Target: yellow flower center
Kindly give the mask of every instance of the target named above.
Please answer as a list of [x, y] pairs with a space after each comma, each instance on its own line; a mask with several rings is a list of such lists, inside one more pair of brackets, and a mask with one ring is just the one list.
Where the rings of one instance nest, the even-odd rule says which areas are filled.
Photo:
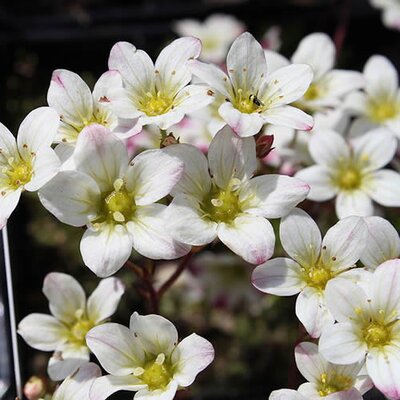
[[384, 122], [393, 118], [400, 113], [400, 103], [392, 99], [383, 97], [383, 98], [371, 100], [369, 102], [367, 105], [367, 111], [369, 116], [371, 120], [375, 122], [380, 123]]
[[149, 116], [155, 116], [164, 114], [168, 112], [173, 109], [174, 105], [173, 104], [173, 99], [169, 96], [165, 94], [160, 91], [156, 93], [147, 92], [143, 98], [139, 102], [138, 109], [143, 112]]
[[354, 165], [346, 166], [340, 168], [337, 173], [333, 180], [336, 186], [343, 190], [352, 190], [356, 189], [360, 187], [362, 183], [362, 175], [360, 169]]
[[314, 83], [312, 83], [309, 87], [305, 94], [303, 96], [304, 100], [311, 101], [316, 99], [320, 97], [321, 95], [321, 88], [318, 84]]
[[391, 340], [391, 327], [387, 325], [373, 321], [368, 324], [363, 330], [362, 332], [364, 339], [367, 344], [368, 348], [381, 347], [387, 345]]
[[263, 101], [257, 98], [256, 94], [250, 93], [239, 88], [236, 93], [235, 98], [233, 102], [234, 107], [243, 113], [249, 114], [257, 112], [262, 112], [266, 107]]
[[33, 174], [32, 161], [26, 161], [21, 158], [16, 159], [12, 157], [7, 160], [7, 164], [2, 167], [2, 172], [5, 176], [5, 181], [3, 185], [13, 190], [15, 190], [31, 181]]
[[82, 318], [78, 320], [71, 326], [70, 331], [70, 342], [72, 342], [79, 345], [86, 346], [86, 341], [85, 339], [87, 332], [95, 326], [95, 324], [91, 321], [87, 319], [83, 318]]
[[318, 385], [318, 392], [321, 397], [327, 396], [330, 394], [351, 389], [353, 386], [353, 378], [343, 375], [338, 374], [334, 372], [329, 375], [325, 373], [321, 374], [320, 379]]
[[151, 391], [159, 389], [165, 389], [170, 382], [173, 376], [172, 367], [168, 361], [166, 360], [165, 356], [162, 352], [161, 354], [159, 354], [155, 360], [150, 361], [146, 363], [143, 369], [144, 370], [140, 376], [140, 378], [144, 383], [148, 385], [148, 389]]
[[329, 266], [326, 266], [321, 263], [318, 263], [314, 265], [303, 270], [305, 280], [308, 286], [312, 287], [318, 290], [324, 290], [328, 281], [332, 279], [334, 275]]
[[202, 39], [202, 45], [203, 51], [210, 51], [218, 48], [219, 42], [218, 40], [211, 36], [210, 36]]

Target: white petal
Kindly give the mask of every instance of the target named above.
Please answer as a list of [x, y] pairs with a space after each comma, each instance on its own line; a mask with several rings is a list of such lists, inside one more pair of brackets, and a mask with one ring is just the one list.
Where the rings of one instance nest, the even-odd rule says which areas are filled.
[[178, 333], [174, 325], [170, 321], [163, 317], [155, 314], [144, 315], [140, 315], [136, 312], [134, 312], [131, 317], [129, 326], [131, 331], [140, 343], [144, 351], [151, 354], [156, 355], [163, 353], [167, 356], [170, 354], [177, 345], [178, 341]]
[[261, 217], [241, 214], [230, 224], [224, 223], [219, 223], [217, 232], [219, 239], [230, 249], [235, 253], [242, 257], [246, 261], [252, 264], [260, 264], [271, 258], [274, 250], [275, 241], [275, 237], [273, 229], [269, 221]]
[[113, 274], [121, 268], [128, 259], [132, 251], [132, 240], [124, 225], [117, 224], [115, 225], [103, 225], [97, 230], [87, 229], [82, 238], [80, 244], [80, 249], [83, 260], [86, 266], [94, 272], [98, 277], [107, 277]]
[[290, 64], [290, 62], [287, 58], [275, 51], [267, 49], [264, 49], [264, 52], [267, 64], [267, 69], [269, 73], [271, 73], [278, 69], [286, 66]]
[[132, 374], [135, 368], [142, 366], [145, 358], [145, 355], [139, 341], [132, 335], [132, 331], [126, 327], [115, 323], [107, 323], [93, 328], [87, 333], [86, 338], [87, 345], [97, 358], [104, 369], [112, 375], [121, 376]]
[[250, 113], [252, 114], [243, 113], [234, 107], [232, 103], [228, 102], [224, 102], [218, 109], [219, 114], [221, 117], [231, 128], [237, 135], [243, 138], [253, 136], [258, 133], [259, 133], [264, 123], [264, 122], [259, 113]]
[[88, 318], [96, 324], [108, 318], [115, 313], [121, 298], [125, 291], [125, 286], [119, 278], [108, 278], [106, 279], [102, 279], [96, 288], [92, 293], [88, 299], [87, 306], [87, 310]]
[[14, 191], [9, 191], [4, 194], [0, 193], [0, 231], [6, 224], [8, 219], [17, 206], [22, 192], [22, 187]]
[[338, 323], [323, 331], [319, 343], [319, 349], [324, 358], [333, 363], [340, 364], [350, 364], [362, 361], [364, 359], [367, 349], [366, 344], [361, 341], [359, 337], [359, 333], [355, 331], [351, 323]]
[[385, 56], [375, 55], [368, 59], [363, 71], [366, 79], [366, 91], [369, 96], [374, 97], [379, 97], [383, 95], [389, 95], [394, 96], [398, 88], [398, 75], [395, 67]]
[[192, 334], [180, 342], [173, 352], [171, 358], [171, 362], [173, 363], [174, 373], [174, 378], [180, 387], [185, 387], [190, 386], [194, 381], [198, 373], [204, 370], [214, 359], [214, 349], [211, 343], [207, 340], [196, 334]]
[[373, 205], [370, 196], [363, 191], [359, 190], [353, 190], [351, 191], [347, 191], [339, 192], [336, 199], [335, 205], [336, 213], [339, 219], [345, 218], [349, 216], [370, 216], [374, 214]]
[[62, 69], [58, 69], [53, 72], [50, 85], [47, 96], [48, 104], [56, 110], [57, 117], [62, 115], [62, 120], [69, 124], [79, 126], [83, 126], [85, 120], [90, 121], [93, 115], [93, 103], [92, 94], [89, 88], [79, 75], [70, 71]]
[[33, 166], [33, 175], [30, 181], [24, 186], [26, 190], [31, 191], [37, 191], [53, 178], [58, 172], [61, 164], [59, 159], [57, 155], [53, 149], [49, 147], [41, 147], [37, 152], [34, 158]]
[[251, 178], [257, 167], [257, 162], [255, 144], [253, 138], [245, 138], [243, 139], [236, 137], [229, 127], [225, 127], [214, 137], [210, 145], [208, 153], [208, 157], [211, 175], [212, 175], [216, 184], [222, 189], [227, 189], [232, 178], [236, 178], [242, 181]]
[[43, 351], [51, 351], [56, 349], [60, 345], [66, 342], [68, 334], [67, 328], [55, 318], [49, 315], [33, 313], [27, 316], [18, 324], [18, 332], [31, 347]]
[[188, 85], [183, 88], [174, 99], [174, 109], [179, 110], [186, 114], [191, 113], [205, 107], [214, 101], [216, 96], [214, 92], [208, 86], [198, 85]]
[[258, 289], [263, 292], [280, 296], [290, 296], [298, 293], [303, 289], [304, 285], [301, 275], [301, 267], [293, 260], [286, 258], [277, 258], [270, 260], [254, 269], [252, 275], [252, 284]]
[[46, 275], [43, 285], [43, 292], [49, 301], [50, 312], [59, 320], [67, 324], [76, 321], [76, 313], [80, 311], [85, 311], [86, 307], [86, 296], [82, 287], [76, 279], [69, 275], [62, 273], [53, 272]]
[[365, 190], [372, 199], [378, 203], [386, 207], [400, 207], [400, 174], [394, 171], [385, 169], [383, 170], [375, 171], [371, 173], [370, 178], [370, 182], [366, 185]]
[[317, 225], [311, 217], [303, 210], [295, 208], [290, 214], [282, 219], [280, 227], [280, 237], [283, 248], [292, 258], [302, 265], [314, 265], [317, 261], [319, 257], [321, 248], [321, 234]]
[[285, 106], [281, 106], [274, 108], [268, 109], [262, 113], [262, 117], [265, 122], [274, 125], [287, 127], [304, 131], [310, 131], [313, 127], [314, 123], [312, 117], [301, 110], [297, 108], [292, 106], [287, 105]]
[[140, 206], [151, 204], [166, 196], [180, 179], [183, 173], [184, 165], [178, 158], [173, 157], [161, 150], [148, 150], [141, 153], [133, 159], [128, 168], [125, 175], [125, 180], [128, 191], [133, 192], [134, 194], [135, 203]]
[[307, 381], [317, 383], [321, 378], [321, 374], [327, 373], [328, 367], [328, 363], [320, 354], [318, 350], [318, 345], [308, 342], [302, 342], [296, 346], [295, 350], [295, 354], [296, 364], [300, 372]]
[[179, 182], [175, 186], [171, 192], [173, 196], [180, 194], [185, 194], [193, 196], [201, 200], [209, 191], [211, 186], [211, 181], [208, 169], [208, 161], [202, 152], [194, 146], [186, 144], [178, 144], [166, 147], [163, 151], [168, 154], [177, 158], [184, 163], [184, 171]]
[[367, 267], [373, 269], [385, 261], [396, 258], [400, 255], [400, 240], [399, 235], [396, 230], [390, 222], [380, 217], [373, 216], [365, 218], [364, 220], [367, 226], [368, 236], [366, 246], [364, 251], [360, 258], [362, 263]]
[[104, 104], [102, 100], [107, 100], [108, 96], [108, 91], [112, 88], [118, 87], [122, 88], [123, 87], [121, 74], [117, 71], [111, 70], [102, 74], [96, 83], [94, 87], [92, 96], [95, 103], [95, 106], [99, 107], [104, 108]]
[[152, 259], [159, 259], [168, 260], [178, 258], [188, 253], [191, 247], [178, 242], [172, 238], [171, 234], [166, 227], [164, 213], [166, 206], [159, 204], [153, 204], [148, 206], [138, 207], [136, 211], [134, 221], [127, 222], [127, 229], [133, 238], [133, 247], [139, 254]]
[[110, 397], [114, 393], [121, 390], [130, 391], [137, 391], [142, 389], [147, 386], [141, 383], [140, 379], [132, 375], [124, 376], [117, 376], [107, 375], [99, 378], [95, 380], [90, 390], [90, 400], [104, 400]]
[[332, 269], [337, 271], [351, 266], [357, 262], [364, 250], [366, 241], [368, 236], [367, 228], [362, 218], [353, 216], [341, 220], [328, 230], [322, 242], [321, 260], [326, 265], [330, 265]]
[[76, 171], [62, 171], [40, 190], [39, 198], [44, 207], [53, 214], [61, 221], [72, 226], [80, 226], [84, 225], [96, 215], [98, 211], [98, 207], [97, 203], [100, 198], [100, 191], [95, 181], [87, 175]]
[[[144, 113], [136, 108], [136, 104], [134, 100], [135, 99], [145, 95], [146, 94], [136, 93], [135, 88], [131, 87], [124, 88], [116, 87], [111, 87], [108, 92], [109, 106], [113, 113], [120, 118], [125, 119], [136, 119], [135, 132], [140, 132], [142, 124], [142, 122], [139, 117], [144, 115]], [[139, 90], [143, 90], [141, 87]]]
[[9, 131], [7, 127], [0, 123], [0, 146], [1, 152], [0, 154], [5, 156], [6, 158], [13, 157], [14, 157], [17, 152], [17, 147], [16, 140], [12, 133]]
[[307, 183], [310, 187], [310, 191], [307, 196], [308, 199], [315, 201], [324, 201], [328, 200], [332, 198], [337, 194], [337, 190], [331, 182], [331, 174], [330, 170], [323, 166], [319, 165], [313, 165], [315, 166], [308, 167], [301, 170], [295, 174], [295, 177]]
[[323, 84], [326, 84], [326, 97], [333, 98], [343, 97], [346, 94], [363, 87], [365, 82], [362, 74], [356, 71], [340, 70], [335, 69], [327, 73], [323, 79]]
[[277, 390], [270, 393], [269, 400], [306, 400], [306, 398], [301, 395], [301, 394], [294, 390], [286, 389], [280, 389], [282, 390]]
[[333, 68], [336, 52], [334, 44], [328, 35], [321, 33], [313, 33], [302, 39], [297, 49], [292, 57], [292, 63], [305, 63], [310, 65], [313, 69], [315, 76], [314, 80], [317, 80], [327, 72]]
[[90, 359], [89, 350], [87, 347], [81, 347], [78, 349], [73, 349], [76, 351], [71, 351], [71, 349], [62, 352], [56, 351], [50, 359], [48, 364], [47, 371], [50, 378], [54, 381], [58, 381], [63, 380], [70, 375], [77, 371], [79, 367], [87, 363]]
[[304, 326], [307, 332], [314, 338], [318, 338], [325, 327], [328, 331], [334, 322], [334, 319], [327, 307], [325, 301], [324, 294], [319, 292], [313, 288], [308, 287], [299, 294], [296, 303], [296, 314], [300, 321]]
[[204, 217], [204, 212], [201, 211], [199, 201], [193, 197], [181, 194], [175, 197], [171, 203], [167, 208], [164, 215], [166, 226], [166, 228], [176, 240], [192, 245], [199, 246], [207, 244], [213, 241], [217, 236], [217, 224], [213, 221], [209, 220]]
[[286, 215], [298, 204], [306, 198], [309, 190], [309, 186], [301, 180], [287, 176], [270, 174], [270, 175], [259, 176], [252, 179], [240, 188], [240, 193], [239, 198], [245, 212], [263, 216], [267, 218], [279, 218]]

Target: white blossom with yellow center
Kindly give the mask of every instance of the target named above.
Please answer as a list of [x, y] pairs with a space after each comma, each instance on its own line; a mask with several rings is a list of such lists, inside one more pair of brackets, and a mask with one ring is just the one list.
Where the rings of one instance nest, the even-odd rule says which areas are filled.
[[174, 41], [163, 49], [154, 64], [148, 54], [142, 50], [137, 50], [135, 46], [127, 42], [118, 42], [112, 48], [109, 59], [109, 69], [118, 71], [122, 77], [123, 87], [111, 87], [108, 93], [111, 108], [118, 117], [125, 119], [139, 118], [137, 123], [141, 126], [153, 124], [164, 130], [181, 121], [185, 115], [206, 106], [214, 100], [214, 92], [209, 88], [203, 85], [189, 84], [192, 77], [187, 65], [188, 60], [197, 58], [201, 50], [201, 41], [193, 37], [184, 37]]
[[87, 300], [83, 287], [71, 276], [63, 273], [51, 273], [46, 276], [43, 286], [43, 292], [49, 301], [49, 307], [52, 315], [34, 313], [27, 316], [19, 323], [18, 332], [31, 347], [43, 351], [55, 351], [49, 361], [48, 372], [52, 380], [62, 380], [72, 373], [80, 366], [89, 361], [89, 350], [86, 344], [86, 334], [93, 327], [103, 323], [115, 312], [121, 297], [126, 289], [118, 278], [110, 278], [102, 280]]
[[356, 281], [367, 272], [360, 268], [354, 269], [356, 263], [364, 250], [367, 233], [365, 224], [360, 217], [349, 217], [340, 221], [329, 230], [322, 241], [319, 227], [308, 214], [300, 209], [295, 209], [289, 215], [282, 219], [280, 230], [280, 235], [282, 246], [291, 258], [278, 258], [270, 260], [259, 266], [253, 271], [252, 280], [254, 286], [263, 292], [281, 296], [291, 296], [299, 293], [296, 304], [296, 315], [312, 337], [319, 337], [324, 326], [333, 324], [334, 320], [325, 303], [325, 288], [328, 282], [338, 276], [342, 276]]
[[122, 267], [131, 255], [132, 247], [142, 255], [155, 259], [174, 259], [187, 253], [190, 248], [175, 241], [164, 228], [163, 214], [166, 206], [156, 203], [167, 195], [180, 178], [183, 171], [183, 164], [177, 159], [166, 154], [161, 150], [149, 150], [141, 153], [130, 162], [125, 144], [104, 126], [93, 124], [84, 129], [79, 136], [72, 159], [76, 169], [62, 171], [38, 194], [43, 205], [59, 219], [63, 222], [73, 226], [88, 226], [81, 241], [80, 248], [84, 263], [100, 277], [110, 276]]
[[250, 33], [245, 32], [234, 41], [227, 55], [227, 63], [228, 75], [214, 65], [205, 63], [195, 60], [189, 62], [190, 68], [194, 75], [211, 86], [212, 90], [223, 96], [225, 100], [218, 110], [220, 115], [227, 125], [229, 125], [236, 134], [242, 137], [252, 136], [258, 133], [264, 124], [269, 123], [275, 125], [289, 127], [302, 130], [312, 130], [313, 122], [312, 117], [297, 108], [288, 105], [303, 96], [311, 83], [313, 74], [310, 66], [303, 64], [294, 64], [279, 69], [267, 75], [267, 64], [262, 47]]
[[18, 204], [21, 194], [25, 190], [33, 192], [38, 190], [56, 175], [60, 167], [60, 161], [53, 149], [50, 147], [56, 134], [59, 123], [59, 119], [55, 110], [47, 107], [41, 107], [29, 113], [20, 126], [16, 140], [12, 134], [4, 125], [0, 124], [0, 229], [6, 224], [7, 220]]
[[383, 262], [362, 285], [358, 285], [353, 282], [339, 278], [328, 283], [326, 290], [326, 298], [327, 304], [337, 323], [323, 331], [320, 340], [320, 351], [327, 360], [336, 364], [351, 364], [357, 362], [365, 363], [367, 372], [376, 387], [389, 399], [394, 400], [400, 398], [400, 259]]
[[114, 393], [121, 390], [134, 391], [138, 392], [137, 397], [144, 400], [159, 398], [165, 400], [172, 400], [175, 396], [177, 390], [191, 385], [198, 374], [208, 366], [214, 359], [214, 350], [212, 344], [205, 339], [195, 334], [190, 335], [178, 343], [178, 334], [174, 325], [166, 319], [157, 315], [150, 315], [142, 316], [135, 312], [131, 317], [129, 329], [119, 324], [106, 324], [92, 329], [87, 336], [87, 344], [105, 370], [110, 374], [96, 380], [90, 392], [91, 398], [98, 400], [105, 400]]
[[300, 170], [295, 176], [307, 182], [312, 187], [307, 198], [314, 201], [325, 201], [335, 198], [336, 214], [340, 219], [350, 215], [369, 216], [374, 215], [373, 201], [383, 206], [390, 207], [400, 207], [400, 174], [392, 170], [382, 168], [391, 161], [395, 154], [397, 146], [396, 138], [392, 133], [383, 128], [377, 128], [348, 143], [339, 133], [331, 131], [321, 131], [314, 133], [309, 143], [309, 151], [316, 165]]

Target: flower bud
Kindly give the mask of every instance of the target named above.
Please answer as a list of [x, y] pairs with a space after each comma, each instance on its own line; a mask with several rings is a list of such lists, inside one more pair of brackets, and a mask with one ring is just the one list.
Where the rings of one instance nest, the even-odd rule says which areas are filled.
[[46, 392], [46, 387], [45, 383], [43, 379], [37, 376], [32, 376], [25, 384], [23, 390], [24, 394], [28, 400], [37, 400], [42, 397], [43, 397]]

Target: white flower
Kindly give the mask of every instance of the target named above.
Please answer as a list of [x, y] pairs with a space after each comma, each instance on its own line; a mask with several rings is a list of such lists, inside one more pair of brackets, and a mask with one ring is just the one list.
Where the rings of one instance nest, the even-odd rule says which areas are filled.
[[52, 315], [34, 313], [27, 316], [19, 323], [18, 332], [31, 347], [43, 351], [56, 351], [49, 362], [48, 369], [49, 376], [54, 380], [61, 380], [71, 374], [81, 365], [89, 361], [89, 350], [86, 345], [85, 335], [92, 327], [101, 324], [115, 312], [121, 297], [126, 289], [119, 279], [111, 278], [102, 280], [87, 300], [83, 287], [71, 276], [63, 273], [51, 273], [46, 276], [43, 286], [43, 292], [49, 301], [49, 307]]
[[398, 0], [370, 0], [371, 5], [376, 7], [382, 9], [383, 13], [382, 14], [382, 19], [385, 26], [398, 30], [400, 30], [400, 5]]
[[19, 127], [17, 140], [4, 125], [0, 124], [0, 229], [4, 227], [8, 219], [18, 204], [21, 194], [25, 190], [32, 192], [37, 191], [52, 178], [56, 175], [60, 167], [60, 161], [51, 146], [57, 131], [59, 123], [59, 119], [56, 111], [47, 107], [41, 107], [29, 113]]
[[272, 175], [252, 177], [257, 165], [255, 143], [253, 138], [242, 139], [235, 136], [228, 126], [215, 136], [209, 148], [208, 159], [194, 146], [182, 144], [166, 147], [166, 152], [181, 159], [185, 165], [185, 171], [180, 181], [174, 188], [171, 194], [174, 198], [165, 213], [167, 228], [173, 237], [184, 243], [199, 246], [208, 244], [218, 237], [227, 247], [250, 263], [259, 264], [271, 257], [274, 249], [275, 237], [271, 224], [266, 218], [279, 218], [285, 215], [300, 202], [304, 199], [308, 192], [308, 186], [301, 181], [287, 176]]
[[379, 55], [375, 55], [370, 57], [365, 65], [363, 72], [365, 80], [365, 92], [354, 92], [349, 94], [344, 105], [347, 110], [355, 115], [360, 116], [361, 120], [361, 125], [365, 126], [366, 124], [370, 127], [384, 126], [393, 131], [400, 139], [400, 94], [397, 69], [394, 66], [386, 57]]
[[89, 393], [90, 389], [96, 378], [101, 377], [101, 370], [96, 364], [92, 363], [88, 363], [83, 365], [73, 374], [65, 379], [57, 389], [51, 398], [51, 400], [89, 400]]
[[58, 112], [61, 122], [55, 141], [70, 144], [75, 144], [80, 133], [86, 126], [95, 123], [102, 125], [108, 128], [121, 138], [129, 137], [139, 132], [141, 128], [138, 124], [136, 120], [120, 120], [111, 110], [109, 105], [108, 92], [111, 88], [122, 88], [122, 79], [118, 72], [114, 71], [108, 71], [101, 76], [95, 85], [92, 93], [87, 85], [80, 76], [73, 72], [66, 70], [54, 70], [47, 96], [48, 104]]
[[177, 123], [187, 114], [206, 106], [214, 100], [214, 93], [207, 87], [200, 85], [189, 84], [192, 76], [187, 64], [188, 60], [197, 58], [201, 50], [201, 41], [192, 37], [185, 37], [176, 40], [162, 50], [154, 65], [149, 56], [143, 50], [138, 50], [131, 44], [127, 42], [119, 42], [113, 46], [109, 59], [109, 69], [118, 71], [122, 75], [123, 88], [115, 87], [109, 90], [108, 96], [112, 110], [121, 118], [131, 119], [138, 118], [140, 126], [154, 124], [164, 130]]
[[347, 271], [355, 266], [364, 250], [367, 233], [365, 224], [360, 217], [349, 217], [340, 221], [328, 230], [323, 240], [317, 225], [307, 213], [300, 209], [294, 209], [288, 216], [282, 219], [280, 230], [280, 235], [282, 246], [291, 258], [278, 258], [270, 260], [259, 266], [253, 271], [252, 280], [254, 286], [263, 292], [281, 296], [290, 296], [299, 293], [296, 304], [296, 315], [312, 337], [319, 337], [322, 329], [325, 325], [333, 324], [334, 320], [326, 306], [325, 297], [325, 288], [328, 282], [338, 276], [342, 276], [352, 280], [357, 280], [366, 272], [359, 268]]
[[191, 19], [186, 19], [179, 21], [174, 24], [174, 30], [181, 36], [192, 36], [201, 40], [202, 44], [202, 51], [199, 58], [205, 61], [216, 63], [218, 64], [224, 62], [227, 52], [229, 47], [236, 37], [240, 35], [245, 29], [244, 24], [231, 15], [217, 14], [211, 15], [202, 22]]
[[363, 400], [362, 395], [374, 386], [371, 381], [362, 369], [363, 363], [361, 362], [348, 365], [331, 364], [319, 353], [317, 344], [307, 342], [303, 342], [296, 346], [295, 355], [296, 365], [300, 372], [308, 381], [300, 386], [297, 392], [298, 396], [293, 392], [286, 390], [288, 397], [283, 397], [284, 390], [271, 393], [270, 400], [293, 400], [298, 399], [317, 400], [323, 398], [327, 400]]
[[134, 398], [138, 400], [172, 400], [177, 390], [191, 385], [199, 372], [205, 369], [214, 359], [214, 349], [210, 342], [195, 334], [188, 336], [178, 344], [178, 334], [174, 325], [163, 317], [156, 315], [150, 315], [142, 316], [135, 312], [131, 317], [129, 329], [119, 324], [109, 323], [92, 329], [87, 336], [88, 345], [106, 371], [110, 374], [96, 380], [91, 389], [90, 396], [91, 400], [104, 400], [118, 390], [137, 391]]
[[366, 285], [361, 286], [349, 281], [338, 278], [328, 283], [326, 290], [327, 305], [338, 323], [323, 331], [320, 340], [320, 351], [325, 358], [331, 362], [339, 364], [348, 364], [365, 361], [367, 372], [376, 387], [389, 399], [396, 400], [400, 398], [400, 326], [399, 322], [400, 312], [400, 260], [396, 259], [382, 264], [377, 268]]
[[295, 390], [287, 389], [282, 389], [271, 392], [271, 393], [269, 397], [269, 400], [309, 400], [301, 394]]
[[400, 254], [400, 241], [399, 234], [390, 222], [380, 217], [374, 216], [370, 217], [364, 218], [368, 229], [368, 236], [365, 250], [360, 259], [364, 266], [371, 270], [375, 270], [378, 266], [384, 262], [392, 259], [399, 258]]
[[316, 164], [298, 172], [295, 176], [311, 185], [311, 189], [307, 199], [315, 201], [325, 201], [336, 197], [335, 203], [337, 217], [342, 218], [352, 215], [369, 216], [374, 214], [372, 200], [386, 207], [393, 207], [400, 206], [400, 174], [392, 170], [382, 168], [391, 161], [395, 153], [397, 145], [396, 139], [391, 133], [384, 129], [374, 129], [351, 143], [347, 143], [343, 137], [332, 131], [320, 131], [314, 134], [309, 143], [309, 151]]
[[189, 65], [193, 73], [208, 84], [226, 100], [219, 108], [219, 114], [230, 127], [240, 136], [244, 137], [256, 135], [265, 123], [290, 127], [303, 130], [311, 130], [313, 123], [312, 117], [297, 108], [287, 105], [299, 99], [306, 91], [312, 79], [312, 69], [307, 65], [290, 65], [279, 69], [267, 75], [267, 64], [263, 50], [261, 46], [250, 33], [245, 32], [236, 39], [228, 52], [227, 61], [228, 75], [214, 65], [200, 62], [195, 60], [189, 61]]
[[78, 138], [73, 158], [76, 170], [62, 171], [40, 191], [39, 196], [43, 205], [61, 221], [72, 226], [88, 226], [82, 238], [80, 249], [85, 264], [100, 277], [110, 276], [122, 267], [131, 255], [132, 247], [142, 255], [155, 259], [172, 259], [186, 254], [190, 248], [174, 241], [165, 230], [162, 216], [166, 207], [156, 202], [166, 196], [181, 177], [184, 165], [178, 160], [166, 154], [161, 150], [149, 150], [140, 154], [130, 162], [125, 144], [103, 126], [92, 124], [83, 130]]

